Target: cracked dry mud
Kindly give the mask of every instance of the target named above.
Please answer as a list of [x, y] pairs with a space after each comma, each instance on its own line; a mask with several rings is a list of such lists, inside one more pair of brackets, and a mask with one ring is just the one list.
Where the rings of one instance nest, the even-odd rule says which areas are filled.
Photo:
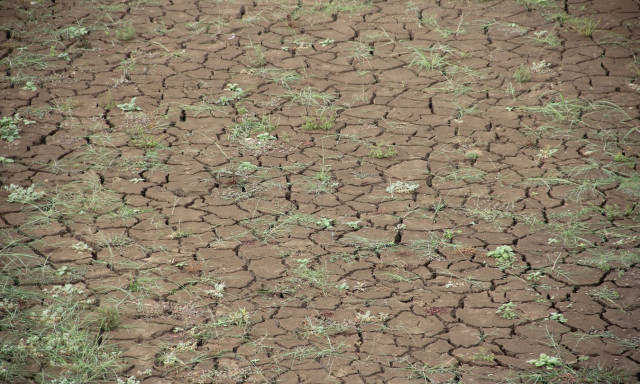
[[[3, 343], [1, 378], [8, 382], [117, 382], [169, 383], [248, 382], [308, 383], [501, 382], [637, 382], [640, 374], [640, 212], [639, 199], [640, 6], [637, 1], [513, 1], [248, 1], [170, 0], [123, 2], [46, 0], [2, 2], [0, 115], [13, 118], [21, 136], [1, 140], [1, 204], [3, 301], [0, 334]], [[99, 345], [116, 347], [118, 367], [89, 376], [35, 354], [21, 361], [9, 345], [39, 347], [20, 340], [29, 330], [15, 319], [41, 314], [50, 299], [8, 296], [18, 290], [68, 297]], [[10, 184], [46, 193], [20, 202]], [[561, 366], [534, 366], [541, 353], [561, 359]], [[114, 312], [120, 316], [104, 327], [88, 320]]]

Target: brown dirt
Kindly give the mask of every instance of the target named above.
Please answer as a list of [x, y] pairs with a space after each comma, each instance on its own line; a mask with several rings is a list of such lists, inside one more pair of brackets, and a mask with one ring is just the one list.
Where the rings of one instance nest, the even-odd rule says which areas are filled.
[[[527, 362], [543, 353], [560, 357], [577, 372], [595, 366], [623, 373], [629, 383], [640, 379], [640, 253], [639, 158], [640, 72], [640, 7], [636, 1], [566, 0], [556, 8], [527, 8], [522, 1], [376, 1], [348, 12], [359, 1], [281, 2], [166, 0], [116, 3], [106, 8], [97, 1], [2, 2], [0, 114], [33, 120], [13, 142], [0, 141], [0, 155], [15, 161], [1, 165], [1, 185], [32, 186], [47, 193], [36, 211], [32, 206], [6, 202], [9, 192], [1, 190], [0, 225], [3, 230], [2, 275], [16, 285], [37, 290], [69, 282], [85, 290], [84, 297], [94, 299], [87, 312], [116, 306], [122, 317], [118, 327], [100, 336], [123, 351], [121, 369], [105, 380], [135, 376], [144, 383], [271, 382], [399, 383], [412, 382], [521, 382], [526, 372], [542, 372]], [[591, 36], [581, 36], [567, 20], [559, 24], [552, 15], [567, 14], [574, 18], [591, 17], [600, 23]], [[515, 251], [511, 265], [502, 271], [488, 252], [506, 245]], [[65, 267], [72, 272], [44, 281], [28, 271], [43, 265], [54, 273]], [[420, 67], [413, 49], [444, 62], [432, 70]], [[304, 123], [336, 117], [328, 130], [304, 130]], [[51, 367], [31, 365], [22, 378], [27, 383]], [[58, 30], [84, 26], [88, 34], [71, 38]], [[274, 131], [236, 132], [270, 121]], [[124, 112], [119, 106], [135, 97], [140, 111]], [[117, 34], [128, 24], [137, 32], [127, 41]], [[513, 302], [515, 317], [502, 316], [499, 307]], [[515, 80], [520, 65], [530, 70], [530, 80]], [[19, 238], [19, 264], [7, 244]], [[53, 214], [46, 223], [32, 223], [45, 210]], [[415, 186], [414, 190], [390, 189], [396, 181]], [[38, 54], [44, 65], [17, 61]], [[553, 382], [580, 382], [567, 373]], [[70, 248], [80, 241], [92, 249], [82, 252]], [[630, 256], [626, 261], [602, 261], [603, 257]], [[373, 149], [395, 151], [376, 159]], [[553, 35], [558, 45], [538, 43]], [[564, 315], [566, 322], [549, 319], [555, 313]]]

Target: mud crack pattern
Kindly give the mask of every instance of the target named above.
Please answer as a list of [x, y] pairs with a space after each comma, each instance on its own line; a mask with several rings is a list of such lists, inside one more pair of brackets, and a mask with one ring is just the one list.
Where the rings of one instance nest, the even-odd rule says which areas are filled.
[[1, 234], [0, 379], [7, 382], [278, 383], [497, 383], [632, 383], [640, 378], [640, 205], [639, 143], [640, 69], [640, 4], [632, 0], [306, 1], [143, 0], [128, 2], [41, 0], [3, 2], [0, 41]]

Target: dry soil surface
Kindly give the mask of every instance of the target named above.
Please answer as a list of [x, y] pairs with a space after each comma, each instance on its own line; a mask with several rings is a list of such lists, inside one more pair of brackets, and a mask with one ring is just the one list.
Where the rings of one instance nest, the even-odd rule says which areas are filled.
[[[0, 157], [3, 301], [0, 316], [0, 378], [15, 383], [141, 382], [146, 383], [356, 383], [637, 382], [640, 371], [640, 160], [640, 60], [640, 4], [636, 1], [565, 0], [299, 1], [150, 0], [124, 1], [17, 0], [1, 2], [0, 65], [1, 130]], [[64, 363], [76, 352], [34, 352], [50, 339], [45, 332], [30, 340], [42, 317], [55, 329], [64, 317], [46, 311], [52, 297], [66, 297], [80, 328], [96, 338], [94, 347], [112, 347], [119, 366], [103, 372]], [[52, 349], [73, 338], [67, 331]]]

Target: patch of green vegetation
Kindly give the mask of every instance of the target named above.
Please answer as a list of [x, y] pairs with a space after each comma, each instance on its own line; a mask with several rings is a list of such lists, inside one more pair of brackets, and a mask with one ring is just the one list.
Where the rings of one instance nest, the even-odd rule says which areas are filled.
[[521, 64], [515, 69], [514, 74], [514, 78], [517, 82], [522, 83], [528, 82], [531, 78], [531, 72], [528, 66], [523, 63], [524, 64]]
[[370, 153], [369, 151], [369, 156], [375, 158], [379, 159], [395, 157], [397, 155], [397, 151], [394, 145], [387, 144], [383, 143], [375, 144], [369, 146]]
[[312, 269], [311, 264], [311, 260], [307, 258], [294, 260], [298, 264], [292, 271], [293, 275], [292, 280], [293, 283], [307, 285], [321, 290], [326, 295], [327, 290], [334, 286], [329, 279], [330, 274], [326, 268], [317, 267]]
[[536, 44], [541, 45], [549, 46], [554, 48], [560, 46], [561, 42], [560, 38], [553, 32], [545, 30], [539, 30], [541, 31], [536, 31], [531, 35], [527, 37], [530, 40]]
[[596, 30], [599, 24], [600, 20], [597, 20], [592, 17], [569, 17], [564, 22], [569, 28], [575, 31], [582, 36], [587, 37], [591, 37]]
[[97, 313], [96, 321], [102, 331], [110, 331], [116, 329], [120, 324], [120, 314], [117, 308], [113, 307], [100, 307]]
[[397, 365], [397, 366], [410, 373], [408, 379], [413, 380], [419, 380], [425, 383], [430, 383], [441, 382], [441, 380], [434, 381], [433, 378], [436, 377], [440, 378], [445, 377], [448, 382], [456, 382], [460, 380], [462, 376], [462, 373], [459, 367], [448, 363], [444, 363], [437, 365], [430, 365], [418, 362], [414, 363], [410, 363], [405, 359], [400, 360]]
[[539, 113], [556, 122], [563, 122], [568, 123], [571, 125], [576, 124], [581, 121], [584, 113], [590, 109], [592, 110], [597, 106], [578, 99], [566, 99], [561, 93], [554, 93], [543, 106], [529, 107], [510, 107], [506, 110], [520, 110], [532, 113]]
[[20, 128], [17, 126], [20, 121], [19, 117], [4, 116], [0, 120], [0, 139], [5, 141], [12, 142], [16, 139], [21, 137], [20, 134]]
[[157, 147], [152, 150], [146, 150], [143, 155], [131, 158], [125, 159], [120, 162], [120, 165], [123, 169], [131, 171], [142, 172], [157, 169], [163, 169], [168, 166], [162, 161], [160, 152]]
[[532, 10], [538, 8], [556, 7], [556, 4], [554, 0], [516, 0], [517, 2], [518, 3], [523, 5], [527, 7], [527, 9]]
[[267, 133], [267, 134], [275, 130], [275, 126], [272, 122], [269, 116], [258, 117], [254, 114], [247, 111], [239, 111], [243, 113], [237, 118], [236, 123], [227, 130], [229, 139], [238, 140], [244, 140], [256, 135]]
[[116, 210], [121, 207], [124, 203], [118, 194], [105, 188], [96, 174], [86, 173], [82, 180], [70, 183], [60, 187], [50, 193], [36, 205], [36, 209], [31, 219], [27, 224], [36, 225], [49, 223], [53, 222], [66, 223], [74, 222], [83, 217], [97, 218], [97, 217]]
[[43, 198], [47, 194], [43, 191], [35, 191], [35, 185], [33, 184], [26, 188], [11, 184], [8, 186], [3, 186], [3, 190], [4, 189], [10, 193], [7, 199], [7, 202], [13, 203], [32, 204]]
[[615, 250], [599, 248], [596, 248], [590, 251], [592, 256], [583, 259], [579, 262], [586, 265], [594, 266], [604, 271], [609, 271], [612, 267], [624, 269], [627, 269], [635, 265], [640, 264], [640, 250], [636, 249], [623, 249]]
[[261, 241], [266, 242], [270, 240], [275, 240], [289, 233], [293, 227], [298, 226], [306, 228], [313, 228], [316, 224], [317, 218], [312, 215], [309, 215], [293, 211], [279, 214], [276, 219], [256, 219], [251, 221], [250, 223], [252, 227], [251, 231], [254, 236]]
[[630, 177], [624, 177], [620, 178], [620, 182], [618, 188], [621, 191], [629, 195], [636, 197], [640, 197], [640, 175], [634, 175]]
[[289, 90], [285, 93], [285, 97], [289, 99], [292, 103], [296, 103], [304, 107], [308, 115], [313, 114], [313, 112], [322, 112], [328, 110], [335, 110], [333, 103], [336, 99], [337, 95], [330, 93], [316, 90], [308, 86], [298, 91]]
[[65, 28], [59, 30], [58, 33], [62, 38], [73, 39], [87, 35], [89, 31], [86, 27], [79, 25], [77, 26], [72, 26]]
[[439, 50], [430, 49], [426, 49], [412, 48], [413, 54], [413, 58], [408, 67], [416, 67], [420, 70], [432, 71], [437, 70], [442, 70], [450, 64], [446, 53]]
[[533, 359], [526, 361], [530, 364], [532, 364], [538, 367], [543, 367], [548, 370], [551, 370], [563, 364], [562, 360], [560, 358], [553, 356], [549, 356], [543, 353], [541, 353], [537, 359]]
[[239, 85], [235, 83], [230, 83], [226, 85], [225, 90], [232, 93], [228, 95], [223, 95], [219, 97], [216, 103], [223, 106], [227, 106], [235, 104], [239, 101], [246, 97], [247, 93], [243, 88], [239, 87]]
[[496, 312], [498, 314], [504, 319], [514, 319], [519, 317], [518, 313], [515, 311], [516, 307], [517, 307], [515, 303], [511, 302], [501, 304], [498, 308]]
[[115, 32], [115, 35], [118, 40], [124, 42], [132, 40], [136, 35], [136, 31], [134, 26], [130, 24], [125, 24], [118, 27]]
[[252, 45], [249, 51], [246, 55], [247, 59], [249, 63], [252, 68], [261, 68], [266, 66], [267, 62], [266, 55], [264, 49], [261, 45]]
[[306, 181], [307, 186], [307, 190], [311, 193], [319, 194], [322, 193], [330, 193], [340, 184], [334, 180], [334, 176], [332, 171], [330, 165], [324, 163], [324, 158], [320, 170], [314, 173], [309, 180]]
[[594, 300], [598, 300], [608, 302], [614, 304], [614, 300], [620, 299], [620, 294], [616, 291], [606, 286], [601, 287], [588, 292], [589, 296], [591, 296]]
[[119, 104], [116, 106], [124, 112], [131, 112], [142, 111], [142, 108], [141, 108], [135, 104], [137, 99], [138, 98], [134, 97], [127, 103]]
[[0, 328], [3, 332], [0, 338], [0, 379], [7, 382], [26, 382], [36, 377], [43, 382], [78, 383], [97, 382], [113, 378], [120, 368], [121, 361], [120, 352], [113, 346], [103, 342], [99, 337], [100, 325], [87, 316], [87, 301], [82, 298], [83, 291], [71, 284], [57, 285], [38, 293], [5, 282], [0, 285], [0, 309], [2, 313], [0, 317]]
[[336, 118], [335, 113], [331, 110], [326, 110], [322, 111], [317, 111], [311, 116], [305, 117], [305, 121], [302, 127], [305, 130], [319, 130], [326, 131], [332, 128], [336, 122]]
[[426, 25], [432, 30], [436, 31], [443, 38], [447, 38], [452, 36], [456, 37], [459, 35], [466, 33], [466, 31], [463, 26], [464, 20], [464, 15], [461, 15], [458, 23], [456, 29], [450, 27], [442, 26], [438, 21], [437, 14], [433, 13], [429, 15], [422, 15], [420, 19], [420, 23]]
[[40, 70], [48, 68], [47, 58], [49, 57], [41, 54], [35, 54], [23, 51], [20, 51], [20, 53], [16, 55], [10, 55], [6, 56], [0, 60], [0, 65], [6, 66], [10, 69], [23, 68], [32, 68]]
[[573, 367], [564, 363], [559, 364], [547, 356], [547, 359], [541, 360], [541, 358], [530, 360], [535, 366], [536, 362], [548, 369], [539, 370], [535, 372], [527, 373], [521, 375], [523, 382], [527, 384], [546, 383], [574, 383], [597, 384], [621, 384], [629, 382], [629, 376], [620, 371], [606, 368], [600, 366], [590, 367]]
[[294, 71], [290, 70], [283, 69], [275, 67], [260, 67], [258, 68], [251, 68], [249, 72], [256, 75], [266, 79], [270, 81], [280, 85], [284, 88], [290, 90], [292, 84], [298, 81], [302, 78], [300, 74]]

